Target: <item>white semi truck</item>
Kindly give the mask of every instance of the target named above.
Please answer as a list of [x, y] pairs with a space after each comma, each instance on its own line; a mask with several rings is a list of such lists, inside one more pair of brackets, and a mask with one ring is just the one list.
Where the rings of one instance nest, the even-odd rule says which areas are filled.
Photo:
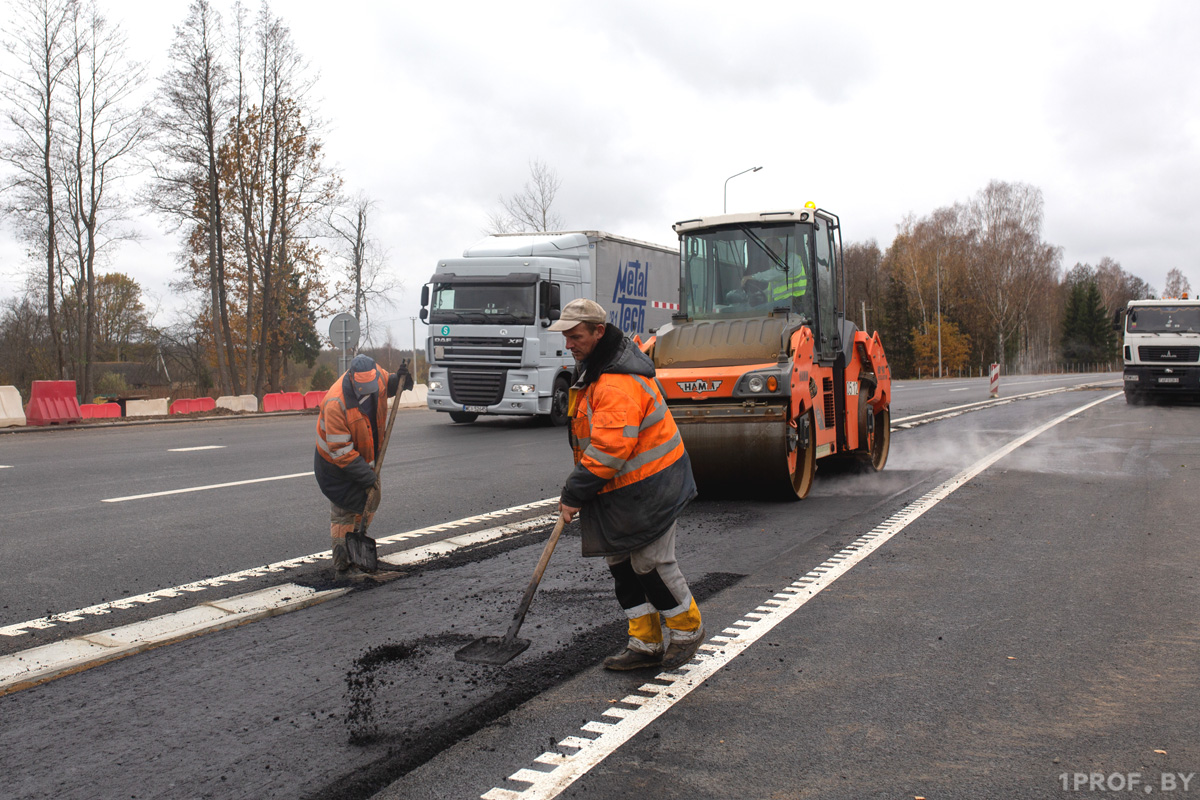
[[1185, 294], [1179, 299], [1143, 300], [1130, 301], [1124, 311], [1124, 320], [1117, 319], [1118, 327], [1123, 329], [1124, 392], [1128, 403], [1136, 404], [1152, 396], [1200, 396], [1200, 299], [1190, 298]]
[[480, 415], [538, 416], [555, 425], [566, 424], [569, 381], [574, 360], [564, 346], [563, 334], [546, 330], [567, 302], [580, 297], [596, 300], [608, 311], [609, 320], [627, 335], [645, 338], [678, 311], [679, 261], [677, 249], [595, 231], [492, 235], [466, 249], [462, 257], [440, 260], [429, 283], [422, 288], [420, 318], [429, 325], [425, 356], [429, 365], [428, 408], [449, 414], [454, 423], [474, 422]]

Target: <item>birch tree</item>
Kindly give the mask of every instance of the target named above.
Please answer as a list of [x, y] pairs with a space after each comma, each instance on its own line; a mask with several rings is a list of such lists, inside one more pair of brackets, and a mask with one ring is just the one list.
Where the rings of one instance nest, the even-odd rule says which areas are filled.
[[530, 177], [521, 191], [499, 199], [499, 208], [490, 214], [487, 229], [488, 233], [527, 232], [544, 232], [563, 229], [563, 218], [554, 210], [553, 205], [562, 182], [555, 169], [536, 159], [529, 163]]

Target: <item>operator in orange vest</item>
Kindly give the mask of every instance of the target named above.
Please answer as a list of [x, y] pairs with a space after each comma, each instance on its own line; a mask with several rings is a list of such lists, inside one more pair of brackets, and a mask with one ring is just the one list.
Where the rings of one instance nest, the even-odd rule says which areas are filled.
[[368, 525], [381, 500], [381, 485], [375, 470], [375, 457], [386, 429], [388, 403], [379, 398], [394, 397], [399, 391], [412, 388], [413, 382], [406, 363], [394, 374], [390, 374], [366, 354], [358, 354], [352, 361], [349, 368], [327, 392], [320, 406], [317, 424], [314, 472], [318, 485], [331, 504], [331, 532], [332, 554], [336, 577], [347, 577], [352, 570], [345, 543], [345, 535], [354, 530], [364, 514]]
[[[703, 640], [704, 631], [700, 612], [675, 557], [676, 520], [697, 493], [690, 462], [677, 428], [656, 381], [652, 361], [615, 326], [607, 323], [605, 309], [592, 300], [579, 299], [569, 302], [549, 330], [563, 332], [567, 348], [576, 360], [575, 382], [570, 391], [570, 438], [576, 466], [567, 479], [560, 498], [560, 515], [567, 522], [580, 515], [583, 556], [604, 556], [615, 581], [615, 594], [628, 619], [629, 638], [625, 650], [604, 660], [604, 667], [617, 671], [651, 667], [673, 670], [690, 660]], [[664, 643], [660, 614], [669, 632], [669, 642]]]

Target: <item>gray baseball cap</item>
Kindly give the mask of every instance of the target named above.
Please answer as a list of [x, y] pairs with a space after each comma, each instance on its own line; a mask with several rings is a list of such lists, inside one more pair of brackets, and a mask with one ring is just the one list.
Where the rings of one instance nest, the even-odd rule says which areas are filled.
[[608, 319], [603, 307], [593, 300], [580, 298], [569, 302], [562, 310], [560, 318], [549, 326], [548, 330], [560, 332], [566, 331], [581, 323], [604, 323]]
[[361, 397], [379, 391], [378, 372], [376, 362], [370, 357], [364, 354], [360, 354], [355, 356], [350, 365], [350, 369], [356, 392]]

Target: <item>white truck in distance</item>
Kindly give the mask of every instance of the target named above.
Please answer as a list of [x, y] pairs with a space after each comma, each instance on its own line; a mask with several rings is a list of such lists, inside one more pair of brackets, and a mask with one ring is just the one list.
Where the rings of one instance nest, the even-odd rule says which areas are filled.
[[1136, 404], [1152, 396], [1200, 396], [1200, 299], [1189, 299], [1185, 293], [1181, 299], [1143, 300], [1130, 301], [1124, 311], [1123, 325], [1119, 319], [1116, 326], [1123, 329], [1124, 392], [1128, 403]]
[[539, 416], [555, 425], [566, 424], [569, 380], [574, 363], [561, 333], [546, 330], [567, 302], [580, 297], [596, 300], [608, 311], [609, 321], [628, 335], [645, 339], [678, 309], [679, 261], [677, 249], [595, 231], [492, 235], [466, 249], [462, 257], [440, 260], [430, 282], [422, 288], [420, 318], [429, 325], [425, 356], [429, 365], [427, 408], [449, 414], [454, 423], [474, 422], [479, 415]]

